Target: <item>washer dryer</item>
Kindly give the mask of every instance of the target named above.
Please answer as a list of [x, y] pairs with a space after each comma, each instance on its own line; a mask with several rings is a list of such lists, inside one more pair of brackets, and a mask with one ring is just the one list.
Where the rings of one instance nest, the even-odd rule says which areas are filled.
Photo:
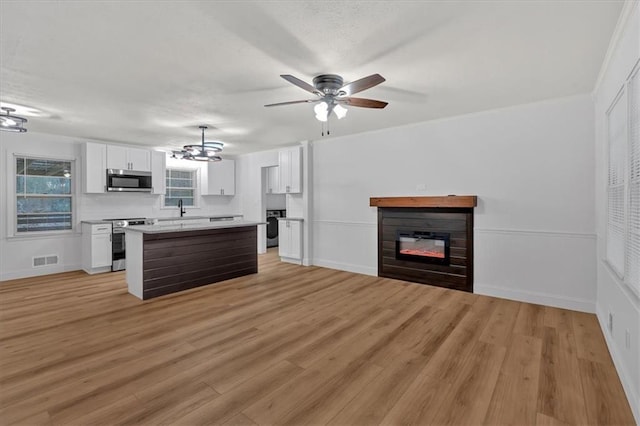
[[272, 247], [278, 247], [278, 218], [286, 217], [286, 210], [266, 210], [267, 232], [267, 248]]

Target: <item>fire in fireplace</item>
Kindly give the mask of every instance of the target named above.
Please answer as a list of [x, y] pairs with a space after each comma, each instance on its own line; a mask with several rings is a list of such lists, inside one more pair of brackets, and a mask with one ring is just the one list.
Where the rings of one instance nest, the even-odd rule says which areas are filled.
[[398, 230], [396, 236], [396, 248], [395, 252], [397, 260], [406, 260], [444, 265], [450, 265], [450, 233], [440, 233], [416, 231], [408, 231]]

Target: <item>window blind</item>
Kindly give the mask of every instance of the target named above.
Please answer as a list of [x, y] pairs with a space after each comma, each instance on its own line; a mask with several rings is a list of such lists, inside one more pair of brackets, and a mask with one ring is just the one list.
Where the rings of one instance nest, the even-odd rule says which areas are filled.
[[629, 101], [629, 142], [628, 181], [629, 201], [627, 215], [627, 224], [625, 274], [627, 283], [636, 293], [640, 295], [640, 71], [636, 70], [628, 85]]
[[620, 276], [624, 277], [625, 261], [625, 236], [626, 232], [625, 217], [625, 204], [627, 148], [626, 138], [627, 134], [627, 99], [626, 94], [624, 90], [614, 102], [608, 113], [608, 131], [609, 153], [607, 198], [608, 198], [607, 215], [606, 256], [608, 262]]

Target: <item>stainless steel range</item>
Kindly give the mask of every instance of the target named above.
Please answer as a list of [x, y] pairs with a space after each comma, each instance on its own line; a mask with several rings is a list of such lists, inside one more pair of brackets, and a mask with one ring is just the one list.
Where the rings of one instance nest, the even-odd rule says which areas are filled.
[[124, 229], [128, 226], [139, 225], [143, 225], [147, 222], [145, 218], [131, 218], [127, 219], [105, 219], [106, 221], [110, 221], [112, 224], [112, 271], [126, 270], [126, 254], [125, 233]]

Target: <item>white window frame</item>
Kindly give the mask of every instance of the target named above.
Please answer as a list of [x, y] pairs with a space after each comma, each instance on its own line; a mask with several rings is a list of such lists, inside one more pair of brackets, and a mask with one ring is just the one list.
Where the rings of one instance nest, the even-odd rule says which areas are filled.
[[177, 171], [191, 172], [195, 174], [193, 180], [195, 186], [194, 189], [194, 206], [183, 206], [187, 210], [196, 209], [200, 209], [200, 196], [201, 192], [200, 177], [200, 169], [196, 168], [172, 167], [167, 166], [166, 169], [164, 178], [165, 180], [165, 193], [161, 197], [161, 204], [160, 208], [167, 210], [174, 210], [177, 208], [174, 206], [165, 206], [166, 193], [169, 189], [169, 187], [166, 183], [166, 171], [172, 170]]
[[[606, 113], [607, 120], [606, 121], [607, 172], [606, 195], [606, 225], [604, 261], [621, 282], [637, 295], [640, 296], [640, 284], [631, 282], [628, 269], [629, 263], [628, 258], [631, 244], [629, 223], [633, 213], [638, 214], [638, 212], [631, 212], [631, 184], [632, 138], [631, 126], [632, 124], [632, 114], [631, 107], [632, 97], [630, 91], [631, 83], [634, 78], [638, 79], [640, 75], [640, 61], [638, 61], [620, 89], [614, 98]], [[609, 174], [611, 169], [610, 156], [611, 151], [609, 125], [609, 117], [611, 112], [619, 103], [624, 98], [623, 105], [625, 109], [626, 123], [624, 139], [624, 172], [623, 237], [622, 270], [616, 267], [609, 259], [609, 219], [610, 215], [609, 204]], [[635, 83], [640, 85], [640, 80]]]
[[[46, 156], [15, 152], [7, 154], [7, 187], [9, 196], [7, 202], [7, 238], [42, 238], [76, 234], [79, 230], [78, 224], [79, 212], [77, 186], [78, 175], [77, 171], [76, 158], [72, 157], [46, 155]], [[71, 168], [71, 187], [70, 191], [71, 197], [71, 216], [72, 228], [67, 230], [58, 230], [17, 232], [17, 213], [16, 160], [19, 158], [38, 159], [42, 160], [70, 162]]]

